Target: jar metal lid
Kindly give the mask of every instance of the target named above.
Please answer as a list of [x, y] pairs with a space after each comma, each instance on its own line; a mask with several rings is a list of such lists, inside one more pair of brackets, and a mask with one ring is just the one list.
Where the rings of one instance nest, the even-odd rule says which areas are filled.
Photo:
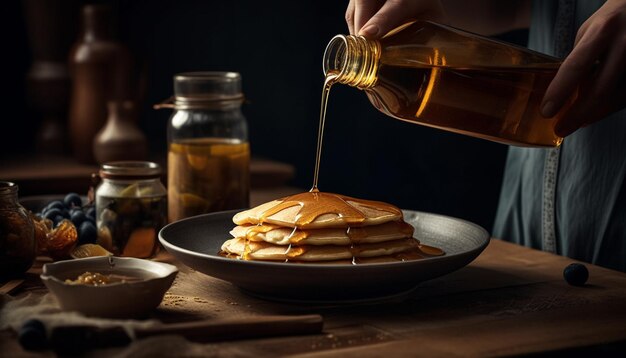
[[160, 177], [161, 173], [161, 168], [157, 163], [145, 161], [118, 161], [114, 162], [109, 162], [102, 165], [99, 173], [102, 178], [107, 179], [131, 180], [146, 179], [151, 179]]
[[155, 109], [165, 108], [186, 109], [218, 109], [222, 106], [241, 105], [245, 99], [241, 89], [241, 75], [236, 72], [229, 72], [208, 71], [204, 72], [193, 72], [181, 73], [174, 76], [174, 96], [161, 103], [154, 106]]

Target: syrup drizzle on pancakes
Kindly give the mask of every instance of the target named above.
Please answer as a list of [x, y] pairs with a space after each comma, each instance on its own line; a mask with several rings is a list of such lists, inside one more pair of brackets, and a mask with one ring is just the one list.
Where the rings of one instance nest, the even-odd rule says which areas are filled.
[[334, 214], [341, 218], [347, 227], [353, 226], [357, 227], [361, 226], [367, 217], [363, 212], [356, 207], [353, 203], [357, 203], [362, 206], [400, 216], [402, 215], [401, 210], [392, 205], [382, 202], [358, 199], [338, 194], [321, 192], [314, 190], [289, 196], [280, 200], [278, 204], [265, 210], [259, 214], [259, 224], [263, 224], [267, 218], [287, 208], [295, 206], [299, 206], [300, 208], [295, 218], [295, 228], [304, 228], [320, 216], [326, 214]]

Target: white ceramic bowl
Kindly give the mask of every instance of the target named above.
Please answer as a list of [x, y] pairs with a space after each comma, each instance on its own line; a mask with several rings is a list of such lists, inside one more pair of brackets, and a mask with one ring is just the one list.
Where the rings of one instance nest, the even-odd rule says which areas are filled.
[[[77, 259], [45, 264], [41, 278], [46, 286], [56, 297], [62, 309], [77, 311], [89, 316], [122, 318], [141, 317], [146, 315], [160, 304], [166, 291], [170, 288], [179, 270], [174, 266], [169, 264], [134, 258], [111, 257], [111, 263], [108, 257], [94, 257], [90, 258]], [[98, 286], [65, 283], [66, 278], [73, 280], [87, 271], [108, 275], [112, 274], [139, 278], [139, 281], [121, 282]]]

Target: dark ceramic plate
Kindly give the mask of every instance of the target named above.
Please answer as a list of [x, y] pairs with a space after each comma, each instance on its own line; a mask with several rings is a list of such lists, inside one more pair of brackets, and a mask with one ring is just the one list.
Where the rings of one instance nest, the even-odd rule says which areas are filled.
[[251, 261], [224, 258], [218, 255], [222, 243], [230, 238], [229, 231], [233, 228], [232, 217], [238, 211], [227, 211], [197, 216], [175, 222], [164, 227], [159, 234], [160, 241], [169, 252], [186, 265], [202, 273], [230, 282], [247, 293], [269, 299], [285, 301], [319, 302], [366, 301], [395, 296], [412, 290], [421, 282], [449, 273], [465, 266], [477, 257], [488, 244], [490, 236], [486, 230], [475, 224], [451, 217], [414, 211], [404, 211], [404, 219], [416, 228], [414, 236], [424, 243], [441, 248], [447, 253], [443, 256], [414, 261], [352, 265], [330, 265]]

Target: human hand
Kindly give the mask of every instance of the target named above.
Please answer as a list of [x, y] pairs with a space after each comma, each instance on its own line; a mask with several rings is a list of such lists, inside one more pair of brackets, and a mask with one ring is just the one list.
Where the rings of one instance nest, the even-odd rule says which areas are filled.
[[361, 35], [371, 39], [380, 38], [396, 27], [410, 21], [418, 19], [427, 19], [442, 22], [445, 18], [444, 11], [440, 1], [436, 0], [350, 0], [345, 16], [350, 33], [354, 35]]
[[547, 90], [542, 103], [541, 112], [544, 117], [552, 117], [567, 103], [578, 89], [577, 98], [561, 119], [556, 123], [555, 130], [557, 135], [564, 137], [572, 133], [579, 128], [596, 122], [626, 105], [626, 80], [625, 76], [626, 64], [626, 0], [609, 0], [582, 25], [577, 34], [573, 50], [565, 60]]

